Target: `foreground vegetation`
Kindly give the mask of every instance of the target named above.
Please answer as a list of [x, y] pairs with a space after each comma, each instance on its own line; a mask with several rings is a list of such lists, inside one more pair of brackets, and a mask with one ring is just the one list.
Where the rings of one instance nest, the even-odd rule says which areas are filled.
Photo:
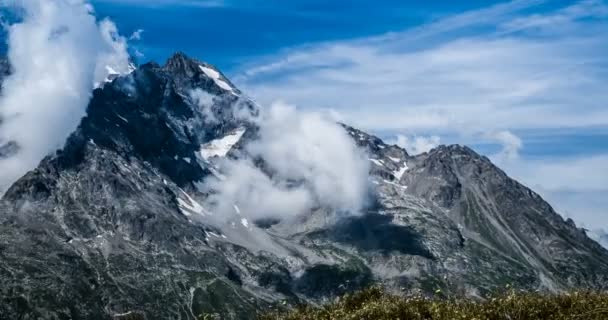
[[275, 311], [262, 316], [259, 320], [345, 320], [349, 319], [356, 320], [386, 319], [395, 320], [449, 320], [544, 320], [548, 319], [555, 320], [575, 319], [586, 320], [603, 320], [608, 319], [608, 293], [584, 292], [575, 292], [558, 295], [545, 295], [537, 293], [518, 293], [511, 291], [483, 301], [430, 298], [420, 296], [400, 297], [388, 294], [377, 288], [371, 288], [358, 293], [345, 296], [334, 303], [319, 307], [303, 306], [289, 312]]

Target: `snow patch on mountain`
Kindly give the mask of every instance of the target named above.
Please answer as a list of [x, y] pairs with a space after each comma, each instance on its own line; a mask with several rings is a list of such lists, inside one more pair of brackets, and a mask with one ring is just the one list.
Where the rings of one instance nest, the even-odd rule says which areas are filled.
[[135, 71], [136, 70], [136, 66], [134, 64], [130, 63], [125, 67], [123, 72], [120, 72], [116, 70], [116, 68], [110, 65], [106, 65], [105, 68], [106, 74], [107, 74], [104, 80], [100, 82], [95, 82], [94, 84], [94, 88], [98, 88], [102, 86], [107, 83], [110, 83], [117, 78], [121, 76], [128, 75]]
[[117, 113], [115, 113], [115, 115], [126, 123], [129, 123], [129, 121], [125, 118]]
[[408, 166], [407, 163], [404, 163], [404, 166], [399, 169], [394, 171], [393, 174], [398, 180], [400, 180], [404, 173], [408, 170]]
[[239, 142], [243, 135], [247, 130], [243, 128], [239, 128], [232, 133], [225, 136], [221, 138], [213, 140], [201, 146], [201, 150], [200, 148], [199, 153], [200, 157], [206, 161], [207, 161], [211, 158], [216, 157], [225, 157], [234, 145]]
[[370, 158], [369, 160], [378, 166], [382, 166], [380, 167], [384, 166], [384, 165], [381, 160], [375, 159]]
[[177, 197], [177, 199], [180, 211], [186, 216], [190, 216], [193, 213], [203, 216], [210, 216], [211, 214], [201, 205], [189, 195], [184, 191], [180, 189], [181, 194], [186, 198]]
[[404, 189], [407, 189], [407, 186], [401, 185], [392, 181], [391, 181], [384, 179], [383, 182], [390, 185]]
[[227, 91], [229, 91], [233, 92], [235, 90], [228, 83], [221, 79], [221, 76], [219, 72], [210, 68], [200, 65], [199, 67], [206, 75], [212, 79], [213, 79], [217, 86]]

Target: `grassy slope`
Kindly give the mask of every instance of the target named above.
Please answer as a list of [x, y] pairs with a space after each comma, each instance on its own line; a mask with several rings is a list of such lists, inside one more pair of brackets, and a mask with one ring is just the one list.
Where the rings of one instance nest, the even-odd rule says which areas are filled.
[[543, 320], [547, 319], [558, 320], [570, 319], [593, 320], [603, 320], [608, 319], [608, 293], [576, 292], [559, 295], [546, 295], [535, 293], [518, 293], [510, 291], [485, 301], [460, 300], [456, 299], [431, 299], [419, 296], [415, 296], [404, 298], [388, 294], [377, 288], [372, 288], [354, 294], [348, 295], [334, 303], [318, 308], [309, 306], [305, 306], [289, 312], [275, 311], [260, 317], [260, 320], [317, 320], [330, 319], [335, 320], [350, 319], [355, 320], [387, 319], [416, 320], [421, 319], [432, 320], [503, 320]]

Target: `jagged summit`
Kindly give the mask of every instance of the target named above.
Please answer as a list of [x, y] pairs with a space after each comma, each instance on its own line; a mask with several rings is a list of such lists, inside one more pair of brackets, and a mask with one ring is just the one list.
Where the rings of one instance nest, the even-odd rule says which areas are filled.
[[[163, 68], [169, 72], [178, 73], [189, 73], [191, 77], [201, 71], [199, 66], [203, 66], [212, 67], [208, 64], [188, 56], [182, 52], [175, 52], [172, 56], [168, 58]], [[214, 67], [211, 68], [215, 69]]]
[[291, 304], [326, 301], [340, 294], [375, 284], [400, 292], [441, 290], [449, 294], [483, 296], [508, 284], [518, 289], [556, 291], [572, 288], [608, 289], [608, 252], [589, 238], [571, 222], [564, 221], [539, 195], [510, 178], [486, 158], [463, 146], [442, 146], [422, 155], [412, 156], [407, 151], [357, 129], [342, 125], [355, 143], [366, 152], [370, 163], [369, 183], [375, 194], [375, 204], [361, 215], [341, 219], [320, 207], [294, 220], [258, 221], [257, 225], [244, 219], [218, 224], [204, 204], [207, 196], [196, 185], [210, 175], [222, 176], [218, 160], [241, 155], [234, 152], [254, 138], [255, 126], [233, 116], [234, 105], [258, 108], [215, 68], [178, 52], [163, 66], [150, 63], [95, 90], [85, 117], [62, 149], [14, 184], [0, 202], [0, 318], [143, 319], [195, 319], [202, 313], [218, 314], [223, 319], [252, 319], [259, 308], [283, 301]]
[[451, 145], [440, 145], [430, 151], [429, 153], [446, 154], [448, 154], [455, 155], [455, 154], [468, 156], [471, 157], [477, 157], [479, 156], [474, 150], [467, 146], [458, 144], [453, 144]]
[[187, 55], [181, 52], [177, 52], [167, 60], [166, 64], [163, 66], [163, 70], [170, 74], [172, 74], [177, 82], [186, 81], [184, 82], [194, 81], [203, 82], [207, 89], [214, 88], [213, 92], [219, 94], [229, 93], [237, 95], [241, 92], [216, 68], [209, 64], [187, 56]]
[[166, 60], [165, 68], [170, 69], [183, 69], [187, 66], [193, 66], [197, 67], [198, 65], [202, 64], [202, 62], [188, 56], [183, 52], [179, 51], [174, 53], [171, 57]]
[[162, 68], [167, 72], [177, 76], [182, 76], [188, 78], [192, 78], [202, 72], [200, 68], [202, 66], [208, 66], [208, 65], [187, 56], [181, 52], [177, 52], [168, 59], [165, 64]]
[[[239, 98], [232, 94], [228, 94], [203, 72], [204, 64], [179, 53], [171, 58], [163, 68], [151, 63], [144, 65], [130, 76], [119, 78], [102, 88], [95, 90], [87, 111], [87, 115], [82, 121], [76, 132], [69, 138], [65, 147], [58, 155], [57, 163], [69, 163], [75, 159], [83, 160], [81, 154], [90, 149], [99, 147], [110, 150], [126, 158], [136, 157], [151, 164], [180, 186], [184, 186], [200, 180], [209, 173], [207, 169], [194, 161], [201, 146], [211, 140], [246, 124], [232, 117], [231, 105]], [[198, 101], [192, 96], [193, 90], [201, 90], [209, 94], [208, 106], [198, 105]], [[202, 112], [203, 107], [208, 107], [213, 115], [214, 122], [208, 121], [209, 115]], [[255, 108], [251, 101], [240, 99], [239, 103]]]

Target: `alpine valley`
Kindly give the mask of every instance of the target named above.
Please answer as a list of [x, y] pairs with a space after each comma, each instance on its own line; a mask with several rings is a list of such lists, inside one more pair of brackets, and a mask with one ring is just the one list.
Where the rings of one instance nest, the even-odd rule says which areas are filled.
[[[249, 220], [239, 217], [220, 224], [204, 203], [208, 195], [197, 185], [207, 177], [222, 174], [221, 159], [247, 157], [245, 146], [256, 139], [257, 125], [234, 115], [235, 104], [254, 113], [260, 108], [213, 66], [176, 53], [164, 66], [153, 63], [143, 64], [128, 75], [114, 77], [94, 91], [85, 116], [60, 150], [48, 157], [4, 192], [0, 205], [0, 319], [197, 319], [204, 314], [220, 319], [253, 319], [259, 311], [275, 305], [326, 302], [342, 294], [378, 284], [393, 292], [470, 296], [482, 298], [508, 285], [518, 289], [554, 292], [576, 288], [608, 289], [608, 252], [569, 220], [563, 220], [541, 196], [509, 177], [485, 157], [462, 145], [441, 146], [415, 157], [403, 149], [347, 125], [341, 126], [370, 160], [369, 184], [372, 200], [363, 213], [347, 216], [320, 206], [294, 218]], [[203, 111], [191, 97], [192, 90], [200, 90], [213, 97], [211, 107]], [[0, 146], [0, 157], [8, 157], [20, 147], [10, 142]], [[11, 72], [6, 62], [0, 64], [0, 73], [4, 76]]]

